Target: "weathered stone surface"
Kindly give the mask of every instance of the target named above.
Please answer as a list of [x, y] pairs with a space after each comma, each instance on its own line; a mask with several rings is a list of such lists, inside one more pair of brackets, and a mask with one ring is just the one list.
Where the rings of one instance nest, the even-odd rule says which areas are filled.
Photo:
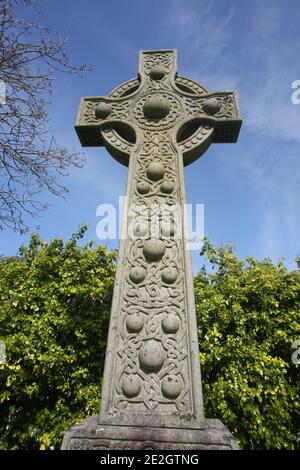
[[178, 276], [178, 272], [175, 268], [169, 267], [162, 269], [162, 281], [168, 284], [172, 284], [177, 280]]
[[203, 429], [183, 429], [179, 428], [173, 429], [164, 428], [127, 426], [105, 426], [97, 424], [97, 417], [93, 416], [80, 424], [71, 428], [65, 435], [62, 445], [62, 450], [173, 450], [237, 450], [238, 448], [233, 436], [219, 420], [205, 420]]
[[107, 117], [112, 111], [112, 108], [110, 103], [99, 103], [95, 108], [95, 114], [96, 118], [103, 119]]
[[151, 190], [151, 186], [148, 182], [144, 181], [142, 181], [137, 184], [137, 189], [140, 194], [146, 194]]
[[157, 95], [155, 95], [151, 97], [144, 103], [143, 110], [143, 111], [146, 117], [154, 119], [159, 119], [165, 117], [169, 113], [170, 109], [170, 105], [167, 99], [166, 100], [163, 96]]
[[171, 312], [171, 313], [166, 314], [166, 315], [162, 321], [162, 328], [165, 334], [176, 334], [180, 327], [180, 321], [178, 315], [175, 314]]
[[212, 115], [216, 114], [220, 109], [220, 104], [217, 98], [210, 98], [206, 100], [205, 100], [203, 104], [203, 109], [207, 114]]
[[152, 162], [147, 169], [147, 176], [150, 180], [154, 181], [158, 181], [162, 179], [164, 175], [165, 171], [165, 169], [163, 165], [161, 163], [157, 162]]
[[171, 194], [174, 189], [174, 183], [168, 180], [169, 181], [164, 181], [160, 187], [160, 188], [163, 193]]
[[146, 259], [151, 262], [158, 261], [160, 261], [163, 257], [166, 251], [166, 246], [164, 242], [162, 240], [158, 239], [150, 239], [145, 242], [144, 245], [143, 249], [143, 253]]
[[144, 268], [140, 267], [136, 266], [138, 267], [133, 267], [129, 272], [129, 276], [131, 280], [135, 283], [139, 283], [143, 281], [145, 279], [146, 275], [146, 271]]
[[[85, 448], [117, 448], [124, 446], [143, 448], [148, 445], [158, 448], [234, 448], [232, 437], [219, 422], [205, 420], [203, 408], [196, 319], [190, 254], [186, 249], [187, 222], [185, 212], [181, 210], [182, 224], [173, 220], [173, 207], [183, 207], [185, 200], [183, 166], [190, 163], [204, 153], [212, 142], [236, 142], [241, 122], [237, 99], [234, 92], [208, 93], [204, 87], [189, 79], [177, 76], [177, 58], [175, 50], [142, 51], [140, 55], [139, 77], [119, 86], [107, 97], [88, 97], [81, 100], [76, 127], [82, 146], [103, 145], [120, 162], [129, 166], [126, 197], [129, 207], [136, 208], [123, 226], [114, 291], [103, 383], [99, 426], [93, 420], [72, 429], [64, 439], [64, 448], [80, 447]], [[153, 220], [153, 214], [157, 216], [156, 233], [147, 234]], [[134, 233], [125, 233], [130, 224]]]
[[149, 74], [151, 78], [155, 80], [159, 80], [163, 78], [165, 76], [166, 72], [164, 68], [164, 67], [157, 65], [150, 70]]
[[130, 374], [126, 376], [125, 376], [123, 380], [122, 387], [123, 392], [126, 397], [131, 398], [136, 397], [140, 393], [141, 387], [141, 381], [138, 375]]
[[144, 325], [144, 320], [143, 315], [135, 313], [134, 313], [130, 315], [129, 315], [126, 321], [126, 326], [129, 333], [139, 333], [142, 329]]

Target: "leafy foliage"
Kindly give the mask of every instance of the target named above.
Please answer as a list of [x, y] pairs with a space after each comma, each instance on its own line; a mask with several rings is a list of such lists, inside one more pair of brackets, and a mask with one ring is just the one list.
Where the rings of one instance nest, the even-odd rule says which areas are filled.
[[249, 257], [245, 262], [238, 259], [231, 246], [217, 249], [206, 239], [201, 255], [206, 255], [214, 271], [210, 273], [203, 267], [195, 279], [195, 287], [203, 380], [206, 415], [221, 419], [238, 439], [241, 447], [251, 449], [291, 449], [300, 448], [299, 434], [300, 426], [300, 394], [299, 366], [292, 363], [292, 342], [300, 339], [300, 271], [288, 272], [281, 261], [276, 267], [268, 258], [261, 261]]
[[66, 243], [59, 239], [54, 239], [48, 244], [43, 242], [38, 235], [33, 235], [28, 248], [22, 247], [18, 257], [2, 259], [0, 263], [0, 338], [6, 343], [7, 363], [0, 365], [0, 449], [20, 449], [60, 447], [63, 432], [72, 424], [98, 411], [100, 380], [102, 376], [115, 266], [115, 253], [108, 254], [103, 246], [94, 247], [91, 243], [79, 248], [78, 241], [85, 233], [85, 226]]
[[[0, 339], [5, 342], [7, 350], [7, 363], [0, 365], [0, 449], [37, 449], [60, 448], [63, 433], [73, 424], [98, 411], [101, 378], [103, 369], [115, 266], [115, 253], [108, 253], [104, 246], [94, 246], [91, 242], [80, 247], [80, 240], [86, 231], [84, 226], [66, 242], [56, 238], [47, 244], [34, 234], [27, 248], [21, 247], [18, 257], [0, 258]], [[299, 448], [300, 411], [299, 396], [299, 366], [292, 363], [292, 342], [300, 339], [300, 271], [288, 272], [282, 262], [275, 266], [267, 259], [260, 261], [250, 257], [244, 262], [239, 260], [231, 247], [216, 248], [206, 239], [202, 254], [206, 255], [213, 269], [202, 268], [195, 279], [195, 287], [206, 415], [223, 421], [234, 434], [243, 448], [271, 448], [292, 449]]]

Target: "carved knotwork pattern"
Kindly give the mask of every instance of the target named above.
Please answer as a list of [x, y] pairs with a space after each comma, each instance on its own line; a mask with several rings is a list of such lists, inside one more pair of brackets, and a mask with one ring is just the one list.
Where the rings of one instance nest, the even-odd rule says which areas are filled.
[[[163, 227], [170, 222], [170, 211], [175, 215], [179, 208], [178, 163], [169, 131], [145, 131], [142, 140], [143, 144], [135, 158], [135, 181], [130, 203], [130, 207], [134, 206], [134, 211], [128, 217], [129, 224], [138, 224], [142, 229], [141, 237], [136, 237], [136, 232], [127, 240], [125, 276], [122, 289], [122, 301], [120, 311], [120, 330], [115, 368], [115, 396], [113, 406], [114, 410], [123, 411], [128, 408], [144, 412], [160, 408], [160, 413], [180, 412], [191, 412], [191, 388], [189, 362], [189, 347], [187, 341], [186, 295], [182, 268], [183, 264], [183, 247], [181, 238], [164, 236]], [[141, 349], [151, 342], [159, 348], [164, 358], [161, 368], [156, 372], [144, 370], [140, 363]], [[163, 239], [166, 250], [164, 256], [156, 262], [148, 262], [143, 253], [145, 240], [153, 237]], [[147, 167], [155, 161], [163, 164], [165, 171], [163, 178], [158, 181], [153, 181], [147, 177]], [[145, 279], [137, 284], [130, 279], [130, 269], [137, 267], [145, 271]], [[133, 377], [137, 393], [134, 397], [129, 397], [124, 394], [124, 383]], [[176, 382], [177, 397], [165, 396], [163, 382]], [[170, 267], [176, 274], [176, 279], [171, 285], [162, 280], [162, 271]], [[127, 320], [131, 318], [140, 323], [142, 329], [136, 332], [128, 331]], [[172, 194], [164, 194], [160, 187], [165, 180], [173, 183]], [[150, 187], [149, 194], [141, 195], [137, 188], [140, 182], [147, 182]], [[179, 233], [182, 224], [177, 220], [174, 224], [174, 233]], [[164, 330], [163, 325], [167, 318], [170, 324], [170, 332]], [[172, 321], [178, 328], [172, 329]], [[163, 204], [166, 209], [165, 213], [161, 209]], [[144, 236], [143, 226], [148, 232]], [[150, 227], [153, 230], [149, 238]]]
[[[149, 93], [149, 89], [148, 92], [142, 95], [140, 95], [138, 99], [134, 101], [131, 111], [131, 116], [133, 121], [138, 121], [139, 126], [143, 129], [155, 129], [164, 130], [172, 127], [177, 120], [180, 115], [183, 117], [184, 116], [183, 103], [179, 98], [175, 96], [175, 93], [163, 91], [158, 92], [154, 91]], [[169, 114], [165, 117], [161, 119], [150, 119], [145, 116], [143, 111], [143, 107], [145, 103], [149, 98], [151, 96], [155, 97], [156, 95], [163, 98], [167, 100], [170, 106], [170, 110]]]
[[[146, 129], [155, 129], [164, 130], [173, 126], [175, 122], [183, 120], [189, 116], [193, 116], [201, 114], [207, 114], [202, 110], [206, 97], [204, 96], [198, 99], [185, 97], [180, 98], [170, 91], [158, 91], [151, 86], [149, 86], [148, 92], [141, 95], [131, 103], [129, 99], [120, 101], [112, 102], [112, 110], [109, 116], [110, 119], [123, 120], [127, 120], [130, 112], [132, 122], [136, 121], [141, 128]], [[149, 96], [157, 94], [170, 102], [170, 111], [168, 115], [162, 119], [150, 119], [145, 116], [143, 112], [143, 106]], [[214, 114], [214, 118], [221, 119], [234, 119], [237, 113], [234, 102], [233, 95], [225, 95], [217, 96], [220, 106], [219, 111]], [[81, 118], [82, 124], [98, 124], [104, 120], [95, 116], [95, 109], [98, 103], [102, 101], [101, 99], [85, 99], [83, 103]]]
[[203, 142], [210, 137], [211, 134], [213, 133], [214, 129], [213, 125], [209, 124], [201, 124], [197, 130], [197, 132], [189, 138], [182, 142], [178, 144], [180, 150], [184, 153], [196, 147], [197, 147]]
[[[215, 113], [213, 117], [219, 119], [232, 119], [236, 117], [236, 111], [234, 103], [233, 96], [231, 95], [220, 95], [216, 97], [220, 105], [219, 112]], [[185, 104], [185, 108], [190, 116], [202, 114], [204, 115], [207, 114], [203, 110], [203, 105], [207, 99], [206, 97], [202, 97], [198, 99], [184, 98]]]
[[[96, 117], [95, 113], [95, 109], [98, 104], [104, 100], [85, 99], [83, 103], [82, 117], [85, 124], [99, 124], [105, 120]], [[112, 102], [112, 110], [109, 117], [112, 119], [121, 120], [121, 119], [125, 120], [128, 118], [129, 106], [129, 102], [124, 101], [120, 102]]]
[[189, 89], [188, 93], [202, 94], [206, 94], [207, 92], [205, 88], [196, 82], [190, 79], [185, 77], [181, 77], [177, 76], [175, 80], [175, 84], [177, 85], [181, 85]]
[[168, 441], [159, 441], [154, 440], [150, 441], [138, 440], [123, 440], [115, 438], [111, 439], [89, 438], [85, 438], [81, 437], [77, 438], [71, 438], [68, 450], [94, 450], [98, 451], [119, 450], [172, 450], [177, 451], [180, 445], [180, 449], [189, 450], [209, 449], [214, 450], [229, 450], [237, 447], [232, 445], [232, 441], [231, 441], [225, 437], [222, 443], [221, 441], [214, 442], [209, 442], [205, 439], [204, 442], [192, 443], [185, 442], [181, 443]]
[[[173, 65], [171, 53], [144, 55], [144, 69], [146, 77], [143, 88], [144, 92], [132, 97], [129, 112], [130, 120], [139, 130], [139, 143], [133, 155], [133, 176], [127, 220], [129, 230], [126, 244], [123, 277], [120, 290], [121, 296], [118, 312], [117, 354], [115, 359], [113, 375], [113, 392], [111, 396], [110, 410], [112, 414], [125, 412], [146, 413], [156, 410], [161, 414], [193, 415], [192, 384], [189, 356], [187, 307], [186, 302], [187, 296], [184, 272], [182, 225], [180, 217], [181, 204], [178, 161], [178, 149], [173, 146], [172, 135], [174, 128], [190, 116], [202, 113], [205, 89], [186, 79], [179, 81], [183, 87], [191, 87], [191, 91], [198, 95], [193, 98], [179, 94], [172, 87], [171, 73]], [[159, 119], [147, 118], [143, 109], [145, 102], [157, 94], [169, 103], [168, 115]], [[184, 151], [198, 146], [212, 135], [214, 125], [207, 122], [201, 125], [195, 134], [177, 146]], [[157, 259], [147, 259], [144, 250], [147, 240], [159, 240], [163, 245], [163, 255]], [[230, 97], [220, 95], [220, 108], [216, 117], [228, 116], [232, 114]], [[159, 80], [152, 79], [149, 75], [150, 70], [157, 65], [163, 66], [167, 73]], [[148, 171], [151, 165], [156, 165], [157, 172], [162, 168], [162, 175], [153, 177]], [[166, 281], [163, 274], [166, 269], [174, 278]], [[115, 139], [113, 131], [106, 131], [106, 138]], [[136, 269], [136, 279], [130, 275]], [[110, 141], [117, 146], [119, 142]]]
[[172, 72], [173, 66], [173, 53], [171, 52], [163, 52], [165, 53], [144, 54], [143, 56], [144, 74], [149, 75], [150, 70], [154, 67], [160, 65], [158, 66], [163, 66], [167, 72], [168, 73]]
[[130, 154], [134, 146], [135, 145], [125, 140], [121, 137], [111, 128], [107, 128], [102, 130], [102, 134], [104, 138], [107, 143], [121, 151], [126, 154]]
[[[146, 199], [151, 198], [150, 203], [155, 201], [156, 205], [162, 202], [169, 205], [178, 203], [178, 182], [176, 170], [174, 167], [174, 151], [170, 143], [170, 139], [167, 132], [158, 132], [145, 131], [144, 134], [146, 138], [143, 147], [143, 153], [137, 154], [137, 165], [136, 169], [137, 177], [136, 179], [137, 183], [147, 181], [150, 185], [149, 193], [141, 195], [137, 189], [137, 184], [135, 184], [133, 189], [137, 204], [142, 206]], [[164, 157], [163, 165], [166, 170], [166, 179], [174, 185], [174, 190], [168, 195], [162, 193], [161, 188], [162, 181], [160, 180], [156, 182], [149, 179], [147, 175], [147, 167], [152, 162], [156, 162], [161, 163], [162, 154]], [[154, 198], [154, 196], [158, 196], [158, 198]]]
[[130, 90], [134, 90], [135, 88], [139, 86], [140, 82], [138, 79], [132, 79], [120, 85], [111, 92], [110, 92], [108, 96], [111, 98], [119, 98], [123, 96], [125, 94], [130, 94]]
[[233, 99], [233, 97], [229, 95], [227, 96], [222, 97], [219, 101], [221, 106], [220, 110], [216, 115], [217, 118], [234, 118], [236, 115], [236, 111]]

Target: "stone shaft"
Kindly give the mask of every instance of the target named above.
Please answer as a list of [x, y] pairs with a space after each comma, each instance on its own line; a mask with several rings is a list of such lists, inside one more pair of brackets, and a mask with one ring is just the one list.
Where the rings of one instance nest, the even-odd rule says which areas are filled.
[[[176, 68], [176, 57], [174, 51], [162, 53], [145, 53], [141, 55], [140, 73], [144, 82], [142, 89], [129, 107], [129, 114], [135, 127], [137, 141], [130, 155], [126, 198], [128, 205], [120, 251], [120, 259], [116, 276], [101, 403], [99, 423], [103, 424], [168, 427], [201, 427], [204, 419], [193, 289], [193, 283], [189, 255], [185, 245], [185, 222], [183, 208], [185, 201], [182, 152], [178, 148], [174, 128], [183, 117], [184, 109], [179, 96], [172, 87], [172, 81]], [[161, 78], [150, 78], [156, 65], [162, 67], [164, 74]], [[164, 225], [168, 228], [171, 223], [174, 227], [173, 236], [164, 235]], [[164, 275], [165, 269], [173, 270], [168, 283]], [[143, 281], [131, 274], [138, 270], [143, 273]], [[168, 182], [170, 189], [169, 193], [163, 192], [163, 186]], [[202, 136], [208, 133], [209, 129], [203, 128]], [[141, 237], [136, 230], [141, 227]], [[149, 191], [140, 190], [146, 186]]]

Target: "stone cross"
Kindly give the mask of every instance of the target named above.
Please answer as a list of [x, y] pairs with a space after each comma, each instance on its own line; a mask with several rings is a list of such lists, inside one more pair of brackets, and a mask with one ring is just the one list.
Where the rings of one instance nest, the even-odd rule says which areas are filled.
[[[177, 75], [177, 50], [141, 51], [138, 77], [119, 86], [106, 97], [85, 97], [81, 100], [75, 129], [83, 146], [104, 146], [113, 157], [129, 168], [126, 193], [127, 207], [124, 218], [114, 290], [102, 391], [101, 408], [97, 423], [94, 417], [66, 433], [63, 448], [153, 448], [166, 449], [189, 448], [235, 448], [234, 438], [219, 421], [204, 419], [196, 319], [190, 254], [186, 248], [186, 217], [183, 209], [181, 220], [171, 215], [172, 207], [183, 208], [185, 201], [183, 166], [191, 163], [205, 152], [211, 143], [236, 142], [242, 124], [235, 92], [209, 92], [195, 81]], [[153, 214], [156, 218], [155, 230], [149, 231]], [[167, 219], [161, 207], [170, 209]]]

